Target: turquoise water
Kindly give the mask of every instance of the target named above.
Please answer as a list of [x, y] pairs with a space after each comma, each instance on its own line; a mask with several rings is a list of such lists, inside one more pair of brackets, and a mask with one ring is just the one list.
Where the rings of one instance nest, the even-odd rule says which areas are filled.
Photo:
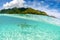
[[60, 40], [60, 24], [59, 26], [60, 22], [59, 19], [57, 19], [50, 17], [46, 16], [32, 15], [15, 15], [17, 16], [13, 15], [0, 15], [0, 40]]

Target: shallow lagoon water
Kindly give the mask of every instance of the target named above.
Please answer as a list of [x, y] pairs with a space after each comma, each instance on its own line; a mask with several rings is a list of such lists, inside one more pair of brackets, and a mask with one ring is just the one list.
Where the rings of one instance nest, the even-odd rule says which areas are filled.
[[[51, 17], [48, 17], [48, 16], [39, 16], [39, 15], [16, 15], [16, 16], [15, 15], [2, 15], [0, 16], [0, 40], [60, 40], [60, 26], [58, 22], [60, 22], [59, 20]], [[14, 17], [15, 16], [15, 17]], [[18, 16], [18, 17], [17, 17]], [[49, 18], [50, 18], [50, 19]]]

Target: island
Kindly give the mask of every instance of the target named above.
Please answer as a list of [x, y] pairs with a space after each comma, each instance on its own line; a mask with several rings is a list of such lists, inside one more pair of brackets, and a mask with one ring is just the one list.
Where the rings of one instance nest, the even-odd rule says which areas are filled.
[[0, 10], [0, 14], [6, 13], [7, 14], [32, 14], [43, 15], [47, 15], [47, 13], [42, 11], [36, 10], [32, 8], [19, 8], [13, 7], [15, 8], [8, 9], [4, 9]]

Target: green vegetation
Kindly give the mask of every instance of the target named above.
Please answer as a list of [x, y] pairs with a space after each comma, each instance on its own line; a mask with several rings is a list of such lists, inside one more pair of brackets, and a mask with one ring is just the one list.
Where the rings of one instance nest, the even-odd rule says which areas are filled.
[[11, 14], [32, 14], [43, 15], [48, 15], [46, 13], [41, 11], [30, 8], [15, 8], [17, 7], [10, 9], [4, 9], [0, 11], [0, 13], [4, 13]]

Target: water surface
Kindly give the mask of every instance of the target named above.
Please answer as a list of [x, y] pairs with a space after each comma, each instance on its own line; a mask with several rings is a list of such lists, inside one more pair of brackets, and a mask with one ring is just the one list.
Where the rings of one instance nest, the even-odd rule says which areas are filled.
[[32, 15], [10, 15], [6, 14], [8, 15], [0, 15], [0, 40], [60, 40], [60, 24], [59, 26], [60, 22], [59, 24], [60, 20], [58, 19], [46, 16]]

